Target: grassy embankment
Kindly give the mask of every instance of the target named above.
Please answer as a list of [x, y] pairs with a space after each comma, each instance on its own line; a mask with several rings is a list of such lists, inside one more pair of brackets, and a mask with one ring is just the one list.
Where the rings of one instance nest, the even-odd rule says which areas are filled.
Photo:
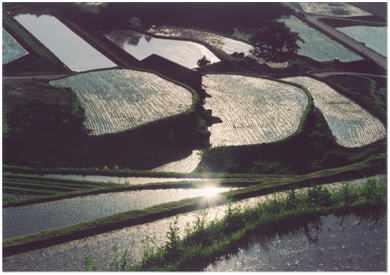
[[[149, 169], [160, 165], [176, 157], [180, 154], [190, 154], [192, 150], [208, 144], [208, 117], [201, 104], [202, 97], [192, 88], [154, 72], [142, 69], [142, 71], [150, 72], [187, 89], [192, 95], [193, 100], [191, 105], [185, 112], [169, 117], [160, 119], [119, 133], [99, 136], [87, 136], [86, 131], [83, 127], [84, 114], [76, 95], [68, 89], [56, 88], [44, 82], [30, 81], [6, 81], [4, 87], [4, 109], [8, 130], [5, 144], [5, 163], [13, 165], [26, 165], [34, 167], [63, 167], [70, 166], [77, 167], [108, 166], [113, 167], [117, 165], [139, 169]], [[137, 144], [137, 146], [128, 146], [131, 144]]]
[[[211, 221], [206, 225], [205, 219], [199, 218], [192, 228], [186, 231], [186, 235], [181, 239], [178, 233], [179, 229], [175, 223], [171, 224], [170, 229], [167, 233], [167, 242], [161, 247], [146, 246], [141, 264], [130, 267], [131, 271], [192, 271], [201, 270], [220, 257], [227, 254], [236, 252], [243, 244], [248, 243], [250, 236], [254, 234], [265, 236], [272, 234], [276, 231], [280, 233], [302, 226], [314, 218], [322, 215], [334, 213], [340, 215], [351, 213], [368, 214], [372, 213], [381, 215], [386, 211], [387, 191], [386, 181], [372, 180], [361, 186], [354, 186], [344, 185], [340, 190], [330, 190], [317, 185], [304, 193], [299, 193], [292, 189], [283, 196], [260, 204], [253, 208], [243, 209], [233, 209], [229, 207], [224, 218], [219, 221]], [[126, 270], [126, 257], [121, 257], [113, 266], [118, 270]], [[93, 263], [89, 259], [89, 268], [93, 267]]]
[[86, 237], [92, 235], [98, 234], [121, 228], [148, 222], [158, 219], [212, 206], [215, 205], [224, 204], [228, 201], [237, 199], [237, 200], [271, 193], [282, 190], [288, 189], [293, 186], [298, 187], [304, 187], [322, 183], [326, 183], [342, 179], [348, 179], [360, 176], [362, 177], [383, 172], [385, 169], [384, 155], [373, 157], [359, 163], [337, 168], [318, 171], [304, 175], [298, 175], [280, 178], [267, 176], [268, 180], [258, 184], [228, 192], [222, 193], [214, 200], [210, 200], [200, 197], [162, 204], [140, 210], [125, 212], [110, 216], [61, 228], [48, 230], [28, 235], [5, 240], [3, 242], [3, 252], [5, 256], [16, 254], [69, 241]]
[[64, 165], [68, 162], [78, 166], [83, 161], [80, 157], [85, 151], [86, 131], [83, 127], [84, 116], [84, 112], [76, 95], [69, 89], [53, 87], [44, 82], [25, 80], [5, 80], [3, 83], [3, 110], [5, 113], [4, 119], [8, 128], [7, 134], [4, 138], [3, 148], [4, 150], [4, 163], [34, 166], [43, 166]]
[[177, 81], [169, 78], [157, 72], [145, 69], [131, 68], [137, 70], [152, 73], [164, 79], [182, 87], [189, 91], [192, 95], [192, 103], [190, 107], [182, 113], [159, 119], [118, 133], [88, 137], [88, 149], [89, 153], [87, 166], [91, 166], [126, 167], [134, 169], [150, 169], [158, 166], [176, 158], [181, 153], [183, 156], [191, 154], [192, 150], [207, 146], [209, 134], [207, 130], [208, 122], [208, 116], [204, 110], [201, 103], [203, 98], [194, 88]]
[[26, 74], [49, 73], [67, 73], [71, 71], [52, 53], [13, 18], [6, 13], [3, 13], [3, 26], [29, 53], [29, 54], [14, 61], [4, 65], [4, 75]]
[[328, 85], [332, 87], [341, 93], [350, 98], [368, 110], [385, 124], [387, 120], [386, 106], [387, 88], [387, 79], [378, 77], [377, 78], [362, 76], [341, 75], [339, 76], [329, 76], [324, 79]]
[[[271, 173], [294, 174], [302, 174], [318, 170], [347, 165], [356, 162], [361, 161], [370, 156], [379, 154], [385, 152], [386, 140], [381, 140], [369, 145], [358, 148], [346, 148], [337, 144], [333, 135], [325, 119], [320, 111], [314, 107], [307, 110], [302, 119], [297, 131], [292, 135], [280, 141], [272, 143], [254, 145], [238, 146], [227, 146], [214, 148], [204, 151], [202, 160], [195, 172], [205, 172], [209, 171], [235, 173]], [[367, 101], [364, 107], [370, 103]]]

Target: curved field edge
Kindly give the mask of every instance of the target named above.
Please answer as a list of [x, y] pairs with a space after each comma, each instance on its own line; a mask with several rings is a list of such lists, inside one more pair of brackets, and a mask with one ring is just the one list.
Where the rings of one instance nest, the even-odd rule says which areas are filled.
[[[215, 72], [211, 73], [206, 73], [205, 75], [211, 74], [218, 75], [236, 75], [264, 79], [285, 84], [296, 87], [300, 89], [304, 92], [307, 97], [308, 101], [308, 103], [303, 113], [299, 123], [296, 131], [290, 135], [284, 138], [277, 141], [266, 143], [269, 144], [274, 144], [288, 140], [295, 136], [297, 136], [302, 133], [304, 125], [310, 112], [314, 109], [314, 100], [310, 93], [304, 86], [294, 83], [275, 78], [264, 76], [260, 76], [257, 74], [253, 73], [231, 72], [223, 72], [221, 73]], [[242, 145], [245, 146], [253, 146], [251, 145]], [[206, 88], [206, 93], [207, 91], [207, 86]], [[224, 147], [226, 146], [221, 146]]]
[[185, 115], [189, 115], [192, 113], [196, 112], [197, 107], [200, 103], [200, 97], [195, 89], [185, 84], [173, 79], [166, 76], [158, 72], [151, 70], [142, 68], [130, 67], [113, 67], [115, 68], [103, 69], [99, 69], [86, 71], [78, 73], [72, 73], [64, 77], [49, 80], [52, 81], [59, 80], [67, 78], [76, 75], [86, 74], [89, 73], [102, 71], [121, 70], [131, 70], [148, 73], [154, 74], [154, 75], [172, 83], [181, 87], [182, 87], [190, 92], [192, 96], [192, 103], [190, 107], [186, 110], [180, 113], [169, 116], [139, 125], [125, 130], [112, 133], [108, 134], [96, 135], [96, 137], [114, 136], [124, 134], [128, 134], [143, 127], [157, 124], [159, 122], [175, 118], [181, 116]]
[[358, 187], [344, 185], [340, 190], [331, 190], [316, 186], [301, 194], [291, 190], [283, 197], [276, 198], [248, 209], [228, 209], [225, 216], [221, 221], [213, 222], [206, 227], [200, 218], [193, 228], [181, 240], [177, 233], [179, 229], [172, 224], [167, 234], [168, 239], [165, 245], [160, 247], [151, 247], [145, 252], [141, 264], [130, 267], [130, 270], [139, 271], [191, 271], [200, 270], [219, 258], [229, 253], [234, 253], [244, 244], [248, 242], [250, 234], [267, 235], [276, 232], [281, 233], [303, 225], [309, 221], [320, 216], [329, 214], [344, 215], [351, 213], [377, 217], [386, 213], [387, 189], [386, 181], [369, 181]]
[[211, 206], [224, 204], [228, 201], [232, 200], [237, 200], [267, 194], [277, 191], [288, 189], [292, 187], [303, 187], [326, 183], [343, 178], [350, 179], [354, 177], [362, 177], [376, 174], [385, 171], [385, 157], [383, 153], [382, 155], [370, 158], [362, 162], [342, 167], [323, 170], [300, 176], [295, 176], [291, 178], [276, 179], [272, 182], [255, 185], [232, 191], [221, 193], [215, 200], [211, 201], [206, 198], [199, 197], [173, 202], [158, 205], [141, 210], [129, 211], [66, 227], [48, 230], [20, 237], [8, 239], [3, 241], [3, 255], [8, 256], [21, 253], [70, 241], [126, 227], [150, 222], [158, 219], [192, 211], [196, 209], [203, 209]]
[[[236, 59], [221, 49], [219, 49], [210, 44], [199, 39], [180, 37], [172, 37], [156, 34], [152, 32], [149, 32], [149, 30], [142, 30], [134, 28], [126, 28], [152, 37], [153, 37], [161, 39], [164, 39], [180, 41], [186, 41], [196, 43], [206, 47], [209, 50], [219, 59], [222, 61], [223, 60], [228, 60], [232, 61]], [[231, 37], [214, 32], [210, 31], [206, 31], [201, 29], [193, 28], [196, 30], [207, 32], [220, 36], [224, 38], [227, 38], [247, 43], [247, 42]]]

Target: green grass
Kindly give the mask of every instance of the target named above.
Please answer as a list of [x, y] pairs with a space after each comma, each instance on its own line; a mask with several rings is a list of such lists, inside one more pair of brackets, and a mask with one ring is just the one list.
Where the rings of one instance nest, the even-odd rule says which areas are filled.
[[206, 201], [200, 197], [182, 200], [158, 205], [141, 210], [131, 211], [125, 212], [110, 216], [61, 228], [47, 230], [29, 235], [8, 239], [3, 241], [3, 253], [7, 256], [20, 253], [61, 243], [130, 226], [134, 225], [141, 224], [155, 220], [212, 206], [224, 204], [228, 201], [242, 199], [272, 193], [276, 191], [285, 190], [293, 186], [298, 187], [302, 187], [334, 181], [344, 177], [353, 177], [353, 175], [372, 175], [384, 169], [384, 162], [385, 156], [383, 155], [370, 158], [362, 162], [343, 167], [334, 168], [315, 172], [305, 175], [295, 175], [290, 178], [286, 177], [279, 179], [275, 178], [267, 183], [261, 183], [244, 188], [222, 193], [213, 201]]
[[[265, 235], [277, 230], [282, 231], [304, 224], [314, 217], [335, 212], [345, 212], [353, 210], [381, 209], [385, 209], [387, 189], [386, 181], [371, 180], [362, 186], [356, 187], [345, 185], [339, 190], [331, 190], [318, 186], [313, 187], [304, 193], [298, 193], [294, 190], [290, 190], [283, 196], [260, 204], [255, 207], [243, 210], [228, 208], [225, 217], [219, 221], [212, 221], [206, 226], [205, 221], [199, 218], [193, 228], [186, 231], [186, 235], [181, 239], [178, 233], [179, 229], [176, 223], [171, 224], [170, 229], [167, 233], [167, 241], [163, 246], [155, 247], [149, 243], [146, 247], [142, 261], [139, 265], [132, 266], [129, 270], [134, 271], [192, 271], [201, 270], [221, 256], [237, 251], [251, 234]], [[125, 256], [116, 264], [117, 270], [125, 270]]]
[[325, 78], [326, 83], [341, 93], [348, 97], [352, 99], [364, 107], [383, 122], [386, 123], [386, 90], [387, 92], [386, 84], [381, 83], [373, 78], [364, 76], [357, 76], [343, 75], [341, 76], [330, 76]]

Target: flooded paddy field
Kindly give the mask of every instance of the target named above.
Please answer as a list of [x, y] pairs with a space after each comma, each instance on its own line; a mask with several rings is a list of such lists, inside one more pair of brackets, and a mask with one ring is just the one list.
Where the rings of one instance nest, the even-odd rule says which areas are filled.
[[183, 87], [173, 83], [158, 76], [153, 73], [127, 69], [114, 69], [77, 74], [66, 78], [50, 81], [50, 84], [59, 87], [66, 87], [71, 88], [77, 95], [85, 112], [86, 119], [85, 124], [86, 128], [91, 129], [91, 135], [99, 135], [120, 132], [156, 120], [164, 118], [181, 113], [189, 109], [192, 103], [192, 95], [190, 91]]
[[[265, 63], [273, 68], [286, 68], [289, 62], [266, 62], [260, 58], [256, 57], [251, 54], [251, 50], [253, 50], [253, 46], [251, 44], [244, 42], [244, 41], [248, 40], [248, 37], [244, 35], [245, 39], [243, 41], [239, 40], [226, 37], [215, 33], [202, 30], [182, 27], [168, 26], [159, 26], [148, 29], [147, 32], [158, 36], [167, 37], [189, 39], [202, 42], [207, 44], [218, 50], [222, 51], [230, 55], [234, 53], [242, 53], [246, 56], [250, 56], [260, 63]], [[234, 34], [238, 37], [243, 35], [238, 32]]]
[[212, 63], [220, 61], [213, 53], [204, 46], [195, 42], [158, 38], [131, 30], [114, 30], [103, 35], [140, 61], [153, 54], [158, 55], [188, 68], [192, 69], [198, 67], [197, 62], [200, 59], [204, 56]]
[[11, 62], [19, 58], [28, 54], [28, 51], [23, 48], [3, 27], [2, 34], [3, 43], [2, 52], [2, 64], [6, 64]]
[[323, 114], [333, 134], [336, 138], [336, 142], [341, 145], [347, 147], [360, 147], [374, 142], [385, 137], [386, 135], [386, 130], [383, 124], [364, 109], [349, 99], [343, 96], [324, 83], [320, 81], [307, 77], [291, 77], [287, 78], [284, 78], [284, 80], [297, 83], [307, 88], [313, 97], [315, 106], [319, 108]]
[[370, 16], [371, 14], [364, 10], [347, 3], [327, 2], [322, 3], [320, 2], [309, 2], [305, 3], [299, 3], [304, 12], [314, 14], [325, 16], [342, 17], [367, 16]]
[[73, 71], [77, 72], [103, 68], [115, 67], [117, 65], [94, 48], [60, 21], [55, 16], [44, 14], [38, 16], [30, 14], [20, 14], [15, 16], [16, 20], [52, 52], [68, 67]]
[[199, 150], [193, 150], [191, 154], [189, 156], [179, 160], [167, 163], [163, 165], [156, 168], [152, 169], [152, 171], [161, 172], [165, 172], [186, 173], [190, 173], [194, 171], [200, 162], [202, 158], [201, 151]]
[[199, 189], [176, 189], [148, 190], [121, 192], [109, 193], [72, 198], [24, 206], [14, 207], [10, 207], [3, 209], [3, 238], [9, 238], [37, 232], [47, 229], [61, 227], [77, 223], [132, 210], [136, 210], [163, 203], [188, 198], [200, 196], [206, 196], [223, 192], [228, 191], [230, 188], [201, 188]]
[[361, 60], [362, 58], [346, 48], [339, 43], [313, 28], [294, 16], [289, 16], [281, 19], [278, 21], [285, 23], [293, 32], [297, 32], [302, 38], [305, 42], [298, 41], [297, 43], [300, 47], [298, 54], [309, 57], [315, 60], [320, 61], [331, 61], [337, 59], [340, 61], [347, 62]]
[[206, 99], [205, 108], [213, 110], [213, 116], [221, 118], [222, 122], [214, 124], [209, 128], [211, 133], [210, 142], [212, 147], [238, 145], [258, 144], [277, 141], [294, 133], [297, 129], [308, 102], [307, 97], [303, 90], [297, 87], [279, 82], [253, 77], [236, 75], [218, 74], [207, 74], [203, 79], [203, 83], [206, 87], [207, 92], [213, 97]]
[[[3, 258], [3, 271], [72, 271], [84, 269], [84, 257], [88, 256], [95, 260], [98, 267], [103, 270], [108, 270], [114, 256], [112, 251], [114, 244], [119, 251], [127, 250], [129, 254], [127, 265], [131, 265], [141, 260], [144, 247], [142, 241], [149, 237], [153, 238], [156, 245], [163, 245], [167, 239], [166, 233], [169, 229], [169, 226], [177, 219], [180, 237], [184, 236], [186, 226], [194, 224], [199, 217], [203, 217], [207, 223], [213, 220], [218, 220], [224, 217], [228, 208], [227, 204], [202, 210], [199, 210], [188, 213], [162, 219], [153, 222], [112, 231], [74, 241]], [[252, 198], [232, 203], [230, 207], [239, 208], [252, 207], [269, 199], [275, 198], [279, 194], [271, 194], [269, 195]], [[384, 178], [383, 174], [373, 177], [335, 183], [324, 185], [325, 187], [340, 188], [343, 184], [348, 183], [355, 186], [363, 183], [367, 180], [373, 178]]]
[[151, 28], [147, 31], [155, 35], [178, 38], [192, 39], [202, 41], [214, 47], [223, 51], [228, 54], [232, 54], [236, 52], [240, 53], [241, 52], [248, 56], [250, 50], [253, 48], [250, 44], [237, 40], [225, 37], [214, 33], [201, 30], [171, 26], [158, 26], [160, 27]]
[[343, 33], [357, 41], [361, 42], [371, 49], [384, 56], [387, 57], [387, 27], [360, 26], [352, 26], [348, 27], [343, 27], [335, 28], [339, 31]]
[[237, 253], [227, 256], [208, 266], [204, 271], [218, 272], [243, 271], [255, 271], [259, 272], [264, 271], [386, 271], [387, 247], [385, 240], [387, 233], [387, 220], [385, 216], [378, 220], [370, 219], [363, 219], [354, 215], [350, 215], [339, 217], [332, 215], [327, 215], [307, 224], [303, 227], [286, 234], [274, 234], [270, 236], [252, 236], [247, 245], [239, 249]]
[[73, 174], [75, 175], [68, 174], [70, 175], [52, 174], [48, 174], [44, 176], [51, 178], [63, 179], [70, 180], [78, 180], [94, 182], [116, 183], [117, 184], [142, 184], [162, 182], [186, 181], [200, 181], [205, 180], [202, 178], [187, 178], [155, 177], [127, 177], [111, 176], [89, 175], [81, 175]]

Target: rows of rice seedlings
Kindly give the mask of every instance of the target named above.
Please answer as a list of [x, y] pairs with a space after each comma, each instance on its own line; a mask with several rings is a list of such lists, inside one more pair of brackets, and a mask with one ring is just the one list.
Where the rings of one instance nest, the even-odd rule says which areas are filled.
[[[187, 225], [194, 225], [200, 217], [204, 217], [206, 226], [211, 221], [216, 221], [221, 219], [225, 216], [229, 205], [222, 205], [209, 208], [162, 219], [152, 222], [136, 226], [129, 227], [104, 233], [38, 250], [3, 258], [3, 269], [6, 271], [20, 271], [24, 270], [29, 271], [55, 271], [84, 270], [84, 257], [88, 256], [95, 260], [97, 265], [103, 269], [108, 269], [114, 257], [113, 249], [114, 245], [118, 251], [128, 250], [127, 264], [130, 265], [137, 263], [142, 259], [144, 248], [144, 244], [143, 240], [150, 239], [154, 241], [155, 245], [163, 245], [167, 240], [166, 232], [168, 232], [170, 226], [177, 218], [177, 224], [180, 229], [179, 233], [180, 237], [184, 236]], [[252, 207], [269, 199], [275, 198], [278, 194], [271, 194], [264, 196], [256, 197], [236, 202], [230, 204], [230, 208], [240, 208], [240, 209]], [[347, 183], [354, 186], [361, 184], [372, 178], [380, 179], [384, 177], [380, 175], [372, 177], [349, 181], [340, 182], [324, 185], [327, 187], [340, 188], [343, 184]]]
[[110, 187], [113, 185], [111, 184], [92, 182], [74, 181], [63, 179], [56, 179], [52, 177], [48, 178], [31, 176], [25, 176], [17, 175], [3, 174], [3, 192], [10, 194], [21, 195], [29, 195], [42, 196], [59, 195], [73, 192], [78, 191], [94, 189], [100, 187]]
[[[139, 184], [155, 183], [162, 182], [173, 182], [186, 180], [187, 181], [200, 181], [204, 179], [198, 178], [175, 178], [153, 177], [127, 177], [111, 176], [89, 175], [65, 174], [67, 175], [57, 174], [48, 174], [47, 177], [54, 178], [72, 180], [90, 181], [95, 182], [101, 182], [119, 184], [128, 184], [132, 185]], [[188, 167], [183, 164], [183, 167]], [[179, 167], [177, 170], [181, 170]], [[164, 171], [167, 172], [169, 171]]]
[[346, 62], [354, 61], [362, 59], [362, 58], [327, 36], [311, 27], [294, 16], [288, 16], [278, 20], [281, 22], [284, 22], [293, 32], [297, 32], [300, 36], [305, 42], [303, 43], [300, 41], [297, 42], [300, 47], [298, 54], [309, 57], [315, 60], [320, 61], [331, 61], [337, 59], [341, 61]]
[[386, 135], [386, 129], [382, 123], [361, 107], [349, 99], [343, 96], [323, 82], [307, 77], [290, 77], [283, 80], [296, 83], [307, 88], [313, 97], [315, 106], [321, 110], [338, 144], [347, 147], [360, 147], [374, 142], [385, 137]]
[[192, 189], [171, 189], [149, 190], [132, 191], [109, 193], [79, 197], [47, 202], [24, 206], [10, 207], [3, 209], [3, 238], [9, 238], [37, 232], [52, 228], [57, 228], [81, 222], [132, 210], [136, 210], [163, 203], [199, 196], [208, 196], [210, 191], [214, 194], [230, 190], [227, 188], [194, 188]]
[[69, 68], [74, 71], [84, 71], [103, 68], [115, 67], [117, 65], [102, 54], [75, 33], [54, 16], [45, 14], [42, 14], [38, 16], [31, 14], [18, 14], [14, 18], [54, 54]]
[[195, 42], [166, 39], [152, 37], [132, 30], [114, 30], [103, 35], [139, 60], [142, 60], [151, 55], [154, 54], [158, 55], [190, 69], [198, 67], [197, 62], [200, 59], [204, 56], [212, 63], [220, 61], [209, 49], [204, 46]]
[[152, 171], [161, 172], [167, 172], [186, 173], [190, 173], [196, 169], [202, 158], [201, 151], [197, 150], [194, 150], [188, 157], [175, 161], [168, 163], [165, 164], [156, 168], [152, 169]]
[[304, 12], [314, 14], [325, 16], [343, 17], [364, 16], [370, 16], [371, 14], [366, 11], [354, 6], [350, 4], [337, 2], [301, 2], [300, 5]]
[[387, 27], [360, 26], [351, 26], [349, 27], [343, 27], [335, 28], [339, 31], [345, 34], [353, 39], [363, 43], [368, 47], [380, 54], [387, 57]]
[[227, 53], [228, 54], [232, 54], [236, 52], [242, 52], [247, 56], [252, 48], [250, 44], [237, 40], [232, 39], [210, 32], [195, 29], [178, 27], [170, 26], [160, 26], [151, 28], [147, 31], [156, 35], [168, 37], [191, 39], [202, 41], [210, 45]]
[[6, 64], [19, 58], [28, 54], [28, 52], [10, 35], [3, 27], [2, 38], [3, 40], [2, 45], [3, 45], [2, 50], [2, 64]]
[[280, 140], [292, 134], [297, 130], [298, 126], [308, 102], [307, 96], [304, 91], [294, 86], [270, 80], [248, 76], [221, 74], [209, 74], [203, 77], [203, 84], [207, 87], [207, 91], [212, 97], [206, 99], [205, 108], [213, 110], [213, 116], [219, 117], [222, 121], [222, 123], [213, 124], [209, 129], [211, 133], [210, 141], [212, 147], [224, 146], [257, 144], [273, 142]]
[[85, 111], [86, 120], [85, 127], [92, 130], [91, 135], [98, 135], [114, 133], [124, 131], [137, 126], [184, 112], [189, 109], [192, 103], [192, 95], [190, 91], [180, 86], [162, 78], [152, 73], [139, 71], [128, 69], [114, 69], [112, 70], [96, 71], [78, 74], [68, 77], [56, 80], [50, 81], [50, 84], [59, 87], [69, 87], [76, 93]]

